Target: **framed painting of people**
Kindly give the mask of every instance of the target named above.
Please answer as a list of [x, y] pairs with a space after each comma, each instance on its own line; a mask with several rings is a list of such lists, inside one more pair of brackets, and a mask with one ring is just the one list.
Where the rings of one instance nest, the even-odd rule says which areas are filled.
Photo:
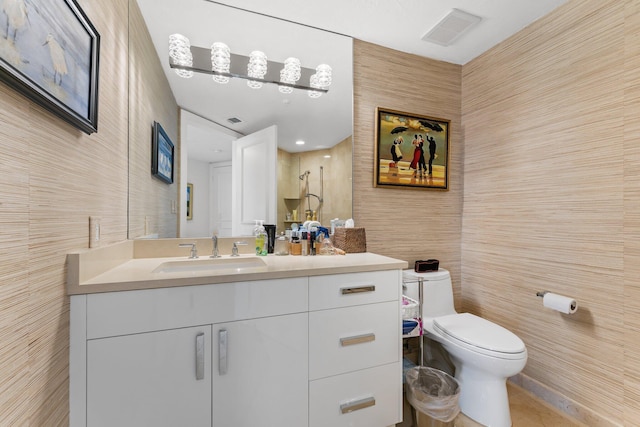
[[0, 4], [0, 80], [12, 88], [87, 134], [97, 131], [98, 111], [98, 77], [100, 36], [75, 0], [3, 0]]
[[448, 190], [449, 167], [448, 163], [450, 126], [450, 120], [396, 111], [377, 107], [375, 115], [375, 126], [374, 187], [389, 187], [415, 189], [431, 189]]

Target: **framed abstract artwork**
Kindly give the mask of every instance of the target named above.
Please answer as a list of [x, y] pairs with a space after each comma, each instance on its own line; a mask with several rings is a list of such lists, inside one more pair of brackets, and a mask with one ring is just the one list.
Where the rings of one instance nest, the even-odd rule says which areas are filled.
[[98, 113], [98, 80], [100, 36], [75, 0], [5, 0], [0, 11], [0, 80], [59, 117], [86, 133], [90, 134], [97, 131]]
[[374, 187], [388, 187], [418, 189], [433, 189], [448, 190], [449, 167], [448, 162], [450, 126], [449, 120], [385, 109], [379, 107], [376, 109]]

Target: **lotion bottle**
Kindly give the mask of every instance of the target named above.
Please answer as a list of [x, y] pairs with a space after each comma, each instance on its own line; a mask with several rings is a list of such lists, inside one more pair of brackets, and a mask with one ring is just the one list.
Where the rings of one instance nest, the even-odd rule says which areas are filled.
[[256, 224], [254, 228], [254, 234], [256, 242], [255, 247], [256, 255], [262, 256], [266, 256], [268, 252], [268, 245], [267, 247], [268, 237], [266, 231], [263, 225], [263, 220], [256, 220]]

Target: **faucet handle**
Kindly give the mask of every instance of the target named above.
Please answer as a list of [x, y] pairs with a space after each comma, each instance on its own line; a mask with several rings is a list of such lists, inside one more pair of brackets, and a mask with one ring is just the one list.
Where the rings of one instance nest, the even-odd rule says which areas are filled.
[[212, 236], [212, 242], [213, 246], [212, 255], [210, 255], [210, 258], [216, 258], [220, 257], [218, 250], [218, 236], [214, 233]]
[[238, 251], [238, 245], [247, 245], [247, 242], [243, 241], [235, 241], [237, 242], [233, 242], [233, 244], [231, 256], [235, 257], [239, 256]]
[[191, 249], [189, 258], [192, 259], [198, 258], [196, 243], [182, 243], [178, 245], [180, 246], [178, 247], [190, 247]]

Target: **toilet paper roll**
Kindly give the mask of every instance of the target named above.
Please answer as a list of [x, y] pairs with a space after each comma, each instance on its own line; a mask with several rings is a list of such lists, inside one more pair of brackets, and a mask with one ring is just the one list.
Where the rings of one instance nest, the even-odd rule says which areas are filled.
[[548, 292], [543, 295], [543, 303], [544, 307], [550, 308], [563, 313], [568, 314], [574, 314], [577, 310], [577, 304], [576, 300], [565, 296]]

